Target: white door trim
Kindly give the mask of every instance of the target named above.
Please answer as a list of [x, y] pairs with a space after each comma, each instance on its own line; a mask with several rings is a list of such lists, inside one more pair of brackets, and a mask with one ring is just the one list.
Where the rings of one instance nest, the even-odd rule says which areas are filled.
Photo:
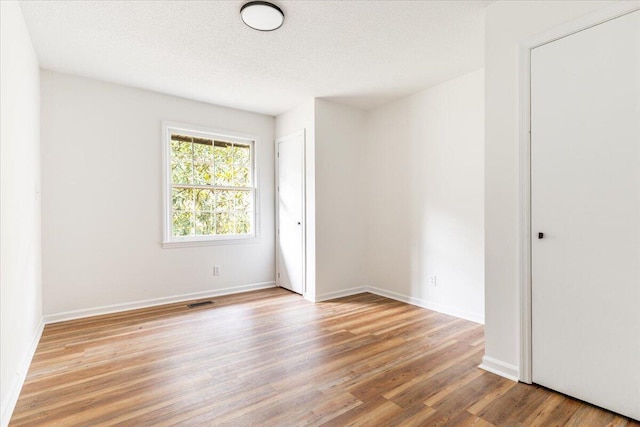
[[280, 287], [280, 281], [279, 254], [280, 250], [279, 227], [279, 144], [285, 140], [302, 137], [302, 192], [301, 196], [302, 200], [302, 244], [303, 258], [302, 267], [303, 295], [306, 299], [307, 293], [306, 266], [307, 262], [306, 249], [306, 237], [307, 229], [306, 224], [307, 220], [306, 215], [306, 136], [305, 129], [300, 130], [285, 136], [277, 138], [274, 143], [275, 173], [275, 227], [276, 236], [275, 237], [275, 268], [276, 276], [275, 280], [276, 286]]
[[520, 355], [519, 380], [526, 383], [532, 383], [532, 344], [531, 292], [532, 288], [531, 277], [532, 266], [531, 261], [531, 144], [530, 136], [531, 128], [530, 106], [531, 98], [531, 71], [530, 66], [531, 50], [535, 48], [633, 12], [640, 9], [640, 1], [621, 1], [593, 12], [578, 19], [562, 25], [543, 33], [521, 43], [519, 49], [519, 176], [519, 290], [520, 312]]

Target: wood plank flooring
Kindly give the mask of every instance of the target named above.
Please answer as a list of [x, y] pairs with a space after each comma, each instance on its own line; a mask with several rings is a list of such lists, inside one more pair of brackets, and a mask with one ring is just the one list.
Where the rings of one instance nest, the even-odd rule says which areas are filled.
[[482, 325], [366, 293], [316, 304], [309, 303], [296, 295], [278, 288], [214, 298], [215, 304], [191, 309], [181, 303], [48, 325], [39, 344], [10, 426], [170, 426], [174, 425], [195, 426], [338, 426], [359, 425], [382, 426], [541, 426], [560, 425], [583, 426], [640, 426], [634, 421], [540, 387], [515, 383], [477, 368], [483, 354], [484, 332]]

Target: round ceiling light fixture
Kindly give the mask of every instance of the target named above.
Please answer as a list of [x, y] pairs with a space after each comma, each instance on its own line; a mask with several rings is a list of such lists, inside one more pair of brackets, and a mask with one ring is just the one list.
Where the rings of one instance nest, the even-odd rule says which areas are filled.
[[283, 24], [284, 18], [284, 13], [279, 7], [271, 3], [264, 1], [252, 1], [243, 5], [240, 11], [241, 17], [244, 23], [251, 28], [261, 31], [272, 31], [278, 28]]

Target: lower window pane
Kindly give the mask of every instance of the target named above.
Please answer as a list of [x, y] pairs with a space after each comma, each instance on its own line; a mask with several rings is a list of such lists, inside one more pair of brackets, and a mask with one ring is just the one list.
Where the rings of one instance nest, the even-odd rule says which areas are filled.
[[209, 212], [196, 212], [195, 233], [197, 235], [203, 236], [210, 235], [214, 235], [216, 230], [215, 229], [215, 218], [213, 213]]
[[235, 226], [234, 221], [233, 214], [226, 212], [219, 212], [215, 214], [216, 224], [216, 233], [220, 235], [224, 235], [235, 234]]
[[227, 190], [215, 190], [215, 210], [218, 212], [231, 212], [234, 208], [234, 199], [235, 191]]
[[174, 211], [189, 211], [193, 209], [193, 190], [189, 188], [172, 188], [172, 206]]
[[236, 225], [236, 230], [237, 234], [249, 234], [253, 232], [252, 221], [253, 216], [253, 212], [243, 211], [236, 211], [235, 215]]
[[254, 225], [253, 192], [246, 190], [228, 190], [174, 187], [172, 191], [172, 236], [177, 237], [200, 236], [215, 236], [246, 235], [255, 233]]
[[252, 193], [248, 190], [216, 190], [215, 206], [215, 210], [219, 212], [238, 210], [246, 211], [252, 208]]
[[173, 224], [173, 236], [179, 237], [180, 236], [187, 236], [194, 235], [194, 229], [193, 216], [191, 212], [179, 211], [173, 213]]
[[195, 190], [195, 211], [213, 211], [214, 207], [214, 200], [215, 198], [213, 190], [203, 189]]
[[235, 198], [234, 203], [235, 201], [234, 208], [237, 211], [249, 211], [252, 207], [252, 193], [249, 191], [237, 191], [234, 198]]

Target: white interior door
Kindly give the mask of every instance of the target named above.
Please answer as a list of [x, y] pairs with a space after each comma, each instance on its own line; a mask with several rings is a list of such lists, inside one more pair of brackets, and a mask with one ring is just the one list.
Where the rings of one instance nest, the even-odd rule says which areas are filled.
[[277, 197], [278, 201], [277, 224], [278, 235], [277, 270], [277, 282], [279, 286], [301, 294], [304, 292], [304, 144], [304, 132], [300, 132], [293, 135], [280, 139], [276, 142], [277, 154]]
[[636, 419], [640, 419], [640, 10], [531, 50], [531, 126], [532, 310], [532, 374], [534, 382]]

